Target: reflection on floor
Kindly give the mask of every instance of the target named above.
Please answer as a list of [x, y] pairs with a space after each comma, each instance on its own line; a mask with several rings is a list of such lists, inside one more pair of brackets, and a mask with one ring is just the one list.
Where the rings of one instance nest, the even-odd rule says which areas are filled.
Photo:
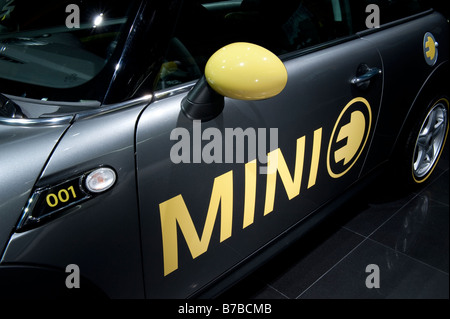
[[416, 191], [405, 194], [388, 190], [381, 184], [375, 185], [360, 197], [342, 209], [342, 214], [320, 229], [320, 234], [310, 235], [306, 240], [300, 241], [225, 293], [221, 297], [238, 299], [302, 299], [319, 298], [342, 299], [347, 298], [406, 299], [415, 298], [422, 299], [431, 298], [436, 299], [449, 298], [449, 149], [448, 144], [433, 177], [429, 183]]

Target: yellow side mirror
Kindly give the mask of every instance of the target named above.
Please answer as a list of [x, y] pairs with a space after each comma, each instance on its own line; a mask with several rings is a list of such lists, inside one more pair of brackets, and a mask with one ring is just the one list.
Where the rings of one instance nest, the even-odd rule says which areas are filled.
[[196, 84], [181, 103], [181, 109], [189, 119], [207, 121], [213, 119], [222, 112], [224, 105], [224, 97], [242, 100], [260, 100], [270, 98], [280, 93], [286, 85], [288, 76], [285, 66], [277, 56], [263, 47], [250, 43], [238, 42], [226, 46], [220, 49], [210, 57], [205, 68], [205, 74]]
[[220, 49], [210, 57], [205, 68], [205, 77], [208, 83], [215, 91], [224, 96], [236, 99], [245, 100], [258, 100], [270, 98], [280, 93], [284, 88], [287, 82], [287, 72], [284, 65], [277, 56], [268, 50], [260, 46], [254, 44], [242, 42], [238, 42], [226, 46]]

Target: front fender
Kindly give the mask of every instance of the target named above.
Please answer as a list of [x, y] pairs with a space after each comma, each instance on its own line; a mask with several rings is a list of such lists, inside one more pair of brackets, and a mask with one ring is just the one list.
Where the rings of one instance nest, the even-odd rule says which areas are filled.
[[0, 123], [0, 250], [2, 253], [20, 217], [32, 190], [44, 167], [50, 155], [60, 139], [70, 124], [53, 125], [51, 126], [18, 125], [4, 124]]

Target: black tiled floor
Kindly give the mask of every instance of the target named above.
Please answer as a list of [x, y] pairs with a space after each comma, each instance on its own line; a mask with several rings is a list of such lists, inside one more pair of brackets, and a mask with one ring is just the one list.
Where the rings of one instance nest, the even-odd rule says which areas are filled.
[[[384, 187], [383, 183], [375, 184], [360, 197], [342, 208], [342, 213], [325, 225], [321, 225], [320, 232], [316, 232], [301, 240], [224, 294], [222, 297], [250, 299], [343, 299], [347, 298], [378, 299], [449, 299], [449, 148], [447, 144], [432, 181], [416, 190], [405, 193], [401, 190], [393, 191]], [[380, 287], [369, 289], [366, 285], [366, 278], [372, 273], [365, 268], [373, 263], [379, 267]]]

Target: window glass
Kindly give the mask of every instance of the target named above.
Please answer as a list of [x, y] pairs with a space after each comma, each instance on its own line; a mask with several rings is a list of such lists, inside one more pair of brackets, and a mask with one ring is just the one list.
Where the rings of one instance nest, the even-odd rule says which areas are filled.
[[209, 57], [217, 50], [223, 46], [235, 42], [251, 42], [262, 46], [279, 55], [300, 50], [350, 35], [353, 31], [350, 16], [350, 9], [346, 1], [332, 0], [247, 0], [207, 1], [185, 1], [184, 6], [181, 11], [174, 38], [170, 45], [161, 71], [157, 89], [162, 89], [197, 78], [203, 73], [204, 67]]
[[367, 29], [366, 20], [371, 13], [366, 11], [368, 4], [375, 4], [379, 7], [381, 25], [421, 12], [431, 7], [440, 1], [409, 0], [225, 0], [186, 0], [181, 11], [174, 38], [171, 42], [166, 58], [160, 73], [157, 89], [161, 89], [196, 79], [203, 73], [204, 67], [209, 57], [217, 50], [223, 46], [234, 42], [250, 42], [263, 46], [278, 55], [293, 52], [345, 37]]
[[0, 0], [0, 81], [2, 93], [29, 92], [25, 87], [36, 87], [60, 89], [66, 89], [79, 86], [93, 79], [103, 68], [114, 51], [119, 37], [127, 20], [127, 14], [132, 1], [104, 1], [80, 0], [58, 1], [54, 0], [38, 1]]

